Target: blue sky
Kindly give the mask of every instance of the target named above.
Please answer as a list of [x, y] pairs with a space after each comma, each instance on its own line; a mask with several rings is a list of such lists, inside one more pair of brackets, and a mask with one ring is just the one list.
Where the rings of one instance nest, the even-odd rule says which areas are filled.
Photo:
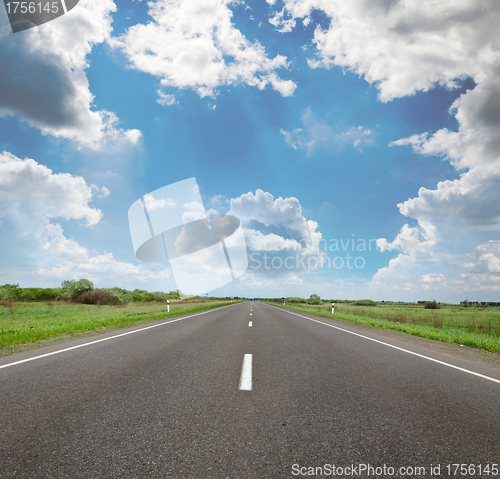
[[[0, 282], [32, 286], [58, 286], [62, 280], [87, 277], [98, 286], [168, 290], [178, 289], [168, 264], [145, 263], [134, 258], [126, 211], [135, 200], [165, 185], [196, 176], [206, 210], [239, 217], [244, 228], [251, 268], [241, 277], [212, 294], [255, 296], [309, 296], [312, 292], [326, 298], [370, 298], [378, 300], [497, 300], [500, 289], [500, 143], [500, 96], [498, 34], [500, 7], [496, 1], [397, 1], [283, 0], [246, 2], [183, 0], [127, 1], [83, 0], [68, 14], [42, 26], [12, 34], [5, 11], [0, 8], [0, 229], [1, 233]], [[293, 268], [263, 267], [264, 253], [277, 265], [291, 255], [299, 265]]]

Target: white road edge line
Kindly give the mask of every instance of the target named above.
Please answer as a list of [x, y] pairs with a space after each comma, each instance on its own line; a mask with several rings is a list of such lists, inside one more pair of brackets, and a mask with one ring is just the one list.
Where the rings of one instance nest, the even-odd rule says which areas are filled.
[[306, 317], [282, 308], [277, 308], [294, 315], [330, 327], [377, 343], [399, 350], [418, 357], [423, 358], [436, 363], [461, 371], [500, 384], [500, 380], [471, 371], [430, 357], [396, 346], [388, 343], [365, 336], [361, 334], [357, 333], [332, 325], [325, 323], [321, 321]]
[[120, 337], [136, 333], [168, 324], [193, 317], [229, 307], [234, 305], [229, 305], [218, 308], [214, 308], [210, 310], [199, 313], [193, 315], [187, 316], [142, 328], [124, 333], [101, 339], [75, 346], [52, 352], [10, 363], [4, 365], [0, 365], [0, 369], [1, 369], [31, 361], [58, 354], [72, 350], [92, 345], [97, 343], [106, 341]]
[[239, 388], [241, 390], [252, 390], [252, 354], [245, 354], [243, 360]]
[[248, 326], [251, 327], [252, 327], [252, 321], [249, 321], [249, 322]]

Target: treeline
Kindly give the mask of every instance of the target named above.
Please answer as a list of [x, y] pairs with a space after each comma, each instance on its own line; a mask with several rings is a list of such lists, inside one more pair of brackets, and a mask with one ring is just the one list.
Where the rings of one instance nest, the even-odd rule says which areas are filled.
[[[424, 309], [439, 309], [449, 303], [442, 303], [435, 300], [432, 301], [426, 300], [417, 301], [416, 303], [412, 302], [396, 301], [378, 301], [376, 302], [370, 299], [354, 300], [326, 299], [321, 299], [317, 294], [312, 294], [309, 299], [297, 297], [265, 298], [252, 298], [255, 300], [270, 301], [280, 303], [294, 303], [303, 304], [322, 305], [334, 303], [337, 304], [347, 304], [355, 306], [375, 306], [380, 303], [388, 305], [393, 304], [413, 304], [424, 305]], [[476, 306], [489, 307], [500, 307], [500, 302], [477, 302], [465, 300], [459, 303], [462, 307]], [[448, 304], [453, 306], [453, 302]]]
[[61, 287], [53, 288], [22, 288], [17, 284], [6, 284], [0, 287], [0, 300], [27, 302], [34, 301], [68, 301], [86, 304], [102, 304], [115, 305], [124, 304], [132, 302], [151, 302], [153, 301], [164, 302], [171, 299], [181, 299], [180, 291], [172, 291], [168, 293], [162, 292], [149, 292], [145, 290], [136, 289], [132, 291], [117, 287], [109, 288], [100, 288], [96, 289], [90, 280], [83, 278], [78, 280], [67, 280], [62, 282]]
[[354, 300], [323, 299], [321, 299], [319, 295], [313, 294], [307, 299], [298, 297], [266, 298], [254, 298], [257, 300], [262, 300], [266, 301], [292, 303], [304, 304], [319, 305], [335, 303], [343, 303], [361, 306], [376, 306], [376, 302], [370, 299]]

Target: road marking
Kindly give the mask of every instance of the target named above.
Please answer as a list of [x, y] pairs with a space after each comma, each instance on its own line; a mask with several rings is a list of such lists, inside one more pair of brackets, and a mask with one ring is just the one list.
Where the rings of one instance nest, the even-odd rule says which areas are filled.
[[252, 315], [252, 313], [249, 314]]
[[147, 327], [141, 328], [136, 330], [123, 333], [109, 337], [93, 341], [75, 346], [52, 352], [10, 363], [4, 365], [0, 365], [0, 369], [1, 369], [31, 361], [58, 354], [72, 350], [92, 345], [98, 343], [125, 336], [161, 326], [172, 323], [204, 314], [229, 307], [234, 305], [228, 305], [219, 308], [215, 308], [210, 310], [188, 316], [183, 317]]
[[293, 315], [339, 330], [365, 339], [390, 347], [424, 359], [458, 370], [481, 378], [489, 380], [496, 383], [500, 384], [500, 380], [466, 369], [429, 357], [382, 341], [351, 331], [329, 324], [301, 315], [297, 314], [285, 309], [280, 309]]
[[65, 15], [67, 12], [67, 8], [65, 2], [65, 0], [61, 0], [62, 5], [64, 13]]
[[245, 354], [243, 360], [239, 388], [241, 390], [252, 390], [252, 354]]
[[252, 321], [250, 321], [248, 325], [250, 327], [252, 327]]

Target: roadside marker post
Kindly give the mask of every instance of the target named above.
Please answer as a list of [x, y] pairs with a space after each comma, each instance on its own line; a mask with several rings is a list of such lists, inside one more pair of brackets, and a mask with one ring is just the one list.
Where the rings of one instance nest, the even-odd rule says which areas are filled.
[[169, 307], [169, 300], [167, 300], [167, 311], [168, 313], [170, 308]]
[[334, 314], [334, 306], [335, 306], [333, 301], [332, 304], [332, 314]]

